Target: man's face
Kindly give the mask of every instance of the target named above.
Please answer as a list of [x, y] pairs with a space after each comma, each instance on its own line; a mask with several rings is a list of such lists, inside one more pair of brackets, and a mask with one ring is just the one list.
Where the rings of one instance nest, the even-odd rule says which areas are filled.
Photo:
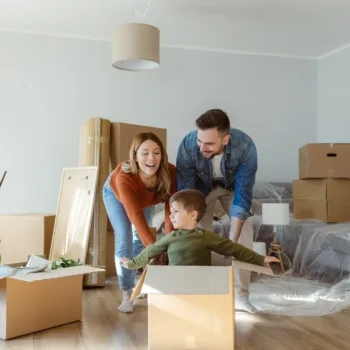
[[228, 143], [230, 136], [228, 135], [224, 135], [215, 128], [211, 129], [203, 130], [198, 130], [197, 137], [197, 144], [201, 152], [205, 158], [210, 159], [215, 156], [222, 153], [226, 144]]

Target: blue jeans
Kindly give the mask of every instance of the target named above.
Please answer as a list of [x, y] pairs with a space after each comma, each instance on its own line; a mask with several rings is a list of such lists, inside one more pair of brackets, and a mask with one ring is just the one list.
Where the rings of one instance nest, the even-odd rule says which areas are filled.
[[[141, 252], [144, 248], [144, 246], [138, 235], [134, 227], [130, 221], [123, 205], [115, 196], [109, 185], [110, 178], [109, 176], [103, 188], [103, 199], [107, 213], [114, 231], [115, 237], [115, 260], [117, 273], [121, 290], [126, 290], [134, 288], [135, 284], [134, 281], [137, 270], [130, 270], [126, 269], [120, 265], [121, 258], [124, 257], [131, 259]], [[144, 216], [148, 224], [150, 225], [153, 212], [153, 207], [148, 207], [143, 209]]]

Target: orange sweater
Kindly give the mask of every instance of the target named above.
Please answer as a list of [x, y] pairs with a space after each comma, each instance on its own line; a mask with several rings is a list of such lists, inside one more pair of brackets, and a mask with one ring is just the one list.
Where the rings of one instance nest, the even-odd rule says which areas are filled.
[[[161, 202], [159, 198], [155, 198], [154, 193], [147, 190], [144, 183], [141, 179], [140, 176], [124, 172], [119, 164], [112, 175], [110, 181], [110, 186], [118, 200], [122, 203], [131, 222], [135, 227], [138, 234], [145, 247], [155, 242], [154, 238], [150, 230], [146, 220], [143, 214], [143, 209], [150, 206], [153, 206]], [[171, 179], [170, 195], [174, 194], [177, 190], [176, 179], [176, 167], [168, 162]], [[174, 229], [170, 220], [170, 210], [169, 203], [168, 200], [165, 204], [165, 227], [166, 233], [170, 232]]]

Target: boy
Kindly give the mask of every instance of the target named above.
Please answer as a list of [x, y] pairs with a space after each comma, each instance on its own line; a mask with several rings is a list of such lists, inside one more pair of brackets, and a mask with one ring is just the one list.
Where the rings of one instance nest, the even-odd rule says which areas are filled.
[[206, 207], [205, 198], [201, 192], [197, 190], [183, 190], [174, 194], [170, 199], [170, 209], [171, 213], [170, 218], [175, 230], [166, 235], [154, 244], [148, 246], [139, 254], [135, 258], [131, 260], [124, 257], [121, 261], [122, 266], [129, 269], [138, 269], [147, 265], [151, 259], [165, 252], [168, 254], [169, 265], [191, 265], [198, 266], [202, 265], [207, 266], [211, 266], [211, 253], [212, 251], [225, 256], [232, 256], [241, 261], [258, 265], [267, 265], [272, 262], [279, 262], [278, 258], [267, 256], [263, 256], [229, 239], [224, 239], [214, 233], [198, 228], [198, 223], [205, 213]]

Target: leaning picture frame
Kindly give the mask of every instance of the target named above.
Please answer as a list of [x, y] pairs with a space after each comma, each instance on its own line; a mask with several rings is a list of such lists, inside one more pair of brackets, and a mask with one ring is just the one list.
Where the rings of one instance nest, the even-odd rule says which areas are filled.
[[98, 176], [98, 166], [88, 166], [90, 167], [67, 168], [63, 169], [59, 197], [49, 259], [50, 261], [57, 260], [61, 257], [85, 263], [88, 247], [96, 191]]

